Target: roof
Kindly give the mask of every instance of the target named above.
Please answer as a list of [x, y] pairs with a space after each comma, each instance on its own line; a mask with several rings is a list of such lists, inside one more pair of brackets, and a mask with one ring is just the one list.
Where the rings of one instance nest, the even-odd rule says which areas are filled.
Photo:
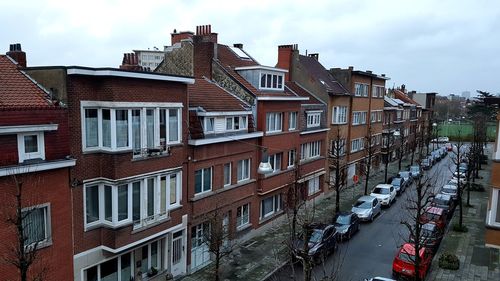
[[414, 105], [421, 105], [409, 97], [403, 92], [400, 90], [396, 89], [395, 91], [394, 89], [394, 94], [395, 98], [399, 99], [406, 103], [408, 103]]
[[245, 111], [249, 111], [249, 105], [243, 101], [213, 82], [212, 82], [205, 78], [196, 79], [194, 84], [188, 86], [189, 103], [189, 107], [201, 107], [203, 110], [211, 112]]
[[39, 108], [54, 108], [55, 106], [50, 100], [48, 93], [29, 76], [18, 68], [17, 64], [5, 55], [0, 55], [0, 108], [3, 109]]
[[442, 208], [436, 207], [428, 207], [426, 210], [427, 213], [435, 214], [439, 215], [443, 214], [444, 210]]
[[317, 59], [309, 56], [299, 55], [299, 60], [302, 66], [306, 68], [312, 78], [316, 80], [321, 85], [322, 85], [326, 92], [333, 95], [350, 95], [349, 91], [330, 74], [329, 71], [325, 69]]
[[393, 98], [386, 96], [384, 96], [384, 101], [388, 104], [390, 105], [388, 106], [397, 107], [398, 105], [398, 104]]
[[324, 103], [318, 99], [311, 93], [308, 91], [298, 83], [292, 81], [284, 82], [286, 87], [297, 95], [303, 97], [308, 97], [309, 99], [308, 101], [304, 101], [305, 104], [319, 104], [323, 105]]
[[[416, 255], [415, 254], [415, 248], [414, 244], [409, 243], [405, 243], [401, 248], [401, 251], [405, 251], [403, 252], [406, 253], [412, 256]], [[423, 255], [425, 248], [423, 247], [421, 247], [420, 251], [420, 255]]]

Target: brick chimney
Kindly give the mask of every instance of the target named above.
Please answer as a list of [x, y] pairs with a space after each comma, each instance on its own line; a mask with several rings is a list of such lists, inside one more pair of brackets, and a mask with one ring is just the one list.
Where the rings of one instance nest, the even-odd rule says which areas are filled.
[[211, 25], [204, 25], [200, 26], [197, 26], [195, 35], [193, 36], [194, 54], [193, 58], [194, 62], [194, 76], [197, 78], [206, 77], [211, 80], [212, 74], [212, 60], [217, 58], [217, 51], [218, 47], [217, 40], [217, 33], [213, 33], [211, 30]]
[[123, 59], [122, 61], [122, 65], [119, 66], [120, 69], [134, 71], [138, 71], [151, 72], [151, 69], [148, 67], [139, 66], [137, 54], [133, 53], [124, 53]]
[[317, 60], [318, 62], [319, 58], [319, 54], [317, 53], [312, 53], [308, 55], [308, 56]]
[[171, 33], [171, 45], [173, 45], [176, 43], [180, 42], [181, 40], [190, 39], [193, 37], [194, 33], [190, 31], [184, 31], [178, 32], [174, 29], [173, 33]]
[[203, 26], [198, 26], [196, 27], [196, 31], [195, 38], [200, 42], [211, 42], [217, 44], [218, 41], [217, 40], [218, 34], [216, 33], [212, 33], [211, 30], [211, 25], [201, 25]]
[[296, 44], [291, 44], [289, 45], [279, 45], [278, 48], [278, 61], [276, 67], [288, 70], [288, 73], [285, 73], [285, 81], [290, 81], [290, 76], [292, 73], [292, 61], [294, 53], [298, 53], [298, 45]]
[[15, 43], [17, 44], [10, 44], [9, 52], [6, 53], [9, 57], [16, 61], [20, 67], [25, 68], [27, 65], [26, 57], [26, 53], [21, 49], [21, 44], [19, 43]]

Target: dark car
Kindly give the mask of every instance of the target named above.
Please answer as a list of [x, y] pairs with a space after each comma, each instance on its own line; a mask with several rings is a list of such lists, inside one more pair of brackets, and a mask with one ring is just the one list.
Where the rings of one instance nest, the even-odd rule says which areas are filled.
[[325, 260], [326, 257], [335, 250], [337, 246], [338, 234], [334, 225], [324, 224], [311, 224], [309, 228], [306, 230], [309, 238], [306, 246], [304, 243], [304, 233], [300, 234], [298, 239], [293, 243], [295, 257], [299, 259], [304, 259], [304, 257], [312, 258], [316, 263], [320, 263]]
[[398, 174], [398, 176], [404, 179], [407, 186], [410, 186], [412, 184], [413, 180], [413, 179], [412, 175], [410, 171], [400, 171]]
[[431, 206], [441, 208], [445, 211], [448, 218], [448, 219], [452, 216], [455, 205], [455, 203], [450, 195], [440, 193], [435, 195], [431, 203]]
[[432, 158], [428, 157], [424, 159], [421, 162], [421, 166], [423, 170], [429, 170], [432, 166]]
[[391, 183], [394, 187], [396, 189], [397, 195], [399, 195], [406, 189], [407, 183], [403, 178], [399, 177], [394, 177], [396, 178], [393, 178]]
[[341, 212], [335, 217], [334, 224], [336, 229], [339, 234], [339, 237], [341, 240], [346, 239], [350, 239], [354, 233], [355, 233], [359, 230], [359, 226], [360, 220], [356, 214], [350, 211], [348, 212]]
[[[436, 252], [442, 237], [442, 231], [438, 228], [436, 224], [432, 222], [428, 222], [430, 223], [423, 224], [421, 228], [420, 239], [420, 246], [423, 247], [427, 248], [433, 251], [434, 252]], [[410, 243], [414, 244], [415, 240], [413, 235], [410, 235]]]
[[409, 170], [411, 173], [414, 180], [419, 179], [422, 175], [421, 171], [420, 170], [420, 166], [418, 165], [412, 165], [414, 166], [410, 166]]

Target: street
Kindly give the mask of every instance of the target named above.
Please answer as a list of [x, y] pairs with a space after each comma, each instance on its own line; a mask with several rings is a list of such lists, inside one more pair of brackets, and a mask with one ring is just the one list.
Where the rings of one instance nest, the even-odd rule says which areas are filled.
[[[404, 220], [409, 221], [407, 209], [408, 199], [415, 195], [415, 184], [411, 185], [389, 208], [383, 208], [381, 214], [371, 223], [362, 223], [359, 232], [349, 241], [340, 243], [336, 252], [329, 256], [327, 260], [322, 264], [315, 266], [313, 274], [313, 280], [319, 280], [326, 276], [336, 276], [326, 280], [351, 280], [355, 281], [378, 276], [391, 278], [393, 259], [398, 249], [408, 237], [408, 230], [400, 222]], [[440, 187], [444, 185], [451, 177], [452, 162], [450, 154], [424, 173], [423, 182], [431, 185], [435, 192], [439, 192]], [[295, 280], [302, 279], [302, 266], [298, 262], [292, 269], [290, 265], [286, 265], [267, 280]]]

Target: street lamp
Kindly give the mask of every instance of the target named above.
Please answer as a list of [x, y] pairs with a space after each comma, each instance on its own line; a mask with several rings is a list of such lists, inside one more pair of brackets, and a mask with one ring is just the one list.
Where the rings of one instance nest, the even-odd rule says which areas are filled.
[[270, 163], [269, 162], [269, 157], [267, 152], [267, 148], [262, 148], [262, 160], [259, 164], [259, 166], [257, 172], [259, 174], [266, 175], [264, 174], [269, 174], [273, 172], [273, 169]]
[[435, 141], [434, 150], [437, 148], [437, 146], [436, 148], [438, 140], [437, 131], [437, 125], [438, 127], [437, 123], [434, 122], [432, 125], [434, 132], [435, 139], [433, 140]]

